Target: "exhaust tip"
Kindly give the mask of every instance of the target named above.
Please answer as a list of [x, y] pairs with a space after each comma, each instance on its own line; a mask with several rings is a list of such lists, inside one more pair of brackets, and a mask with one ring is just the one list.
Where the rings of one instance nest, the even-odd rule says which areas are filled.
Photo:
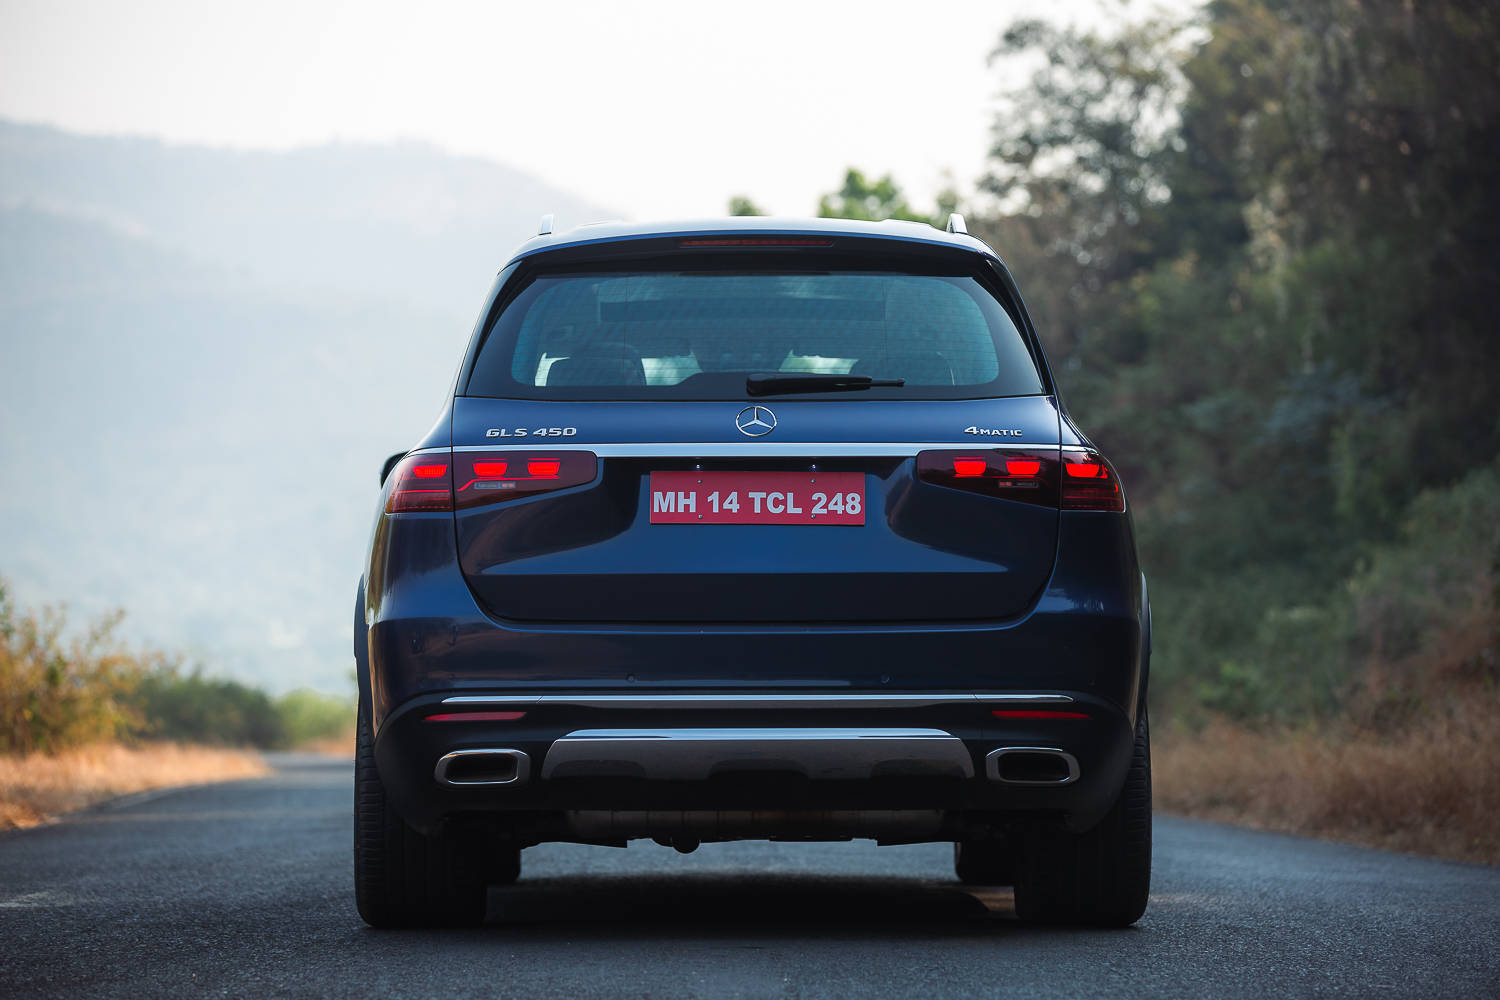
[[512, 749], [468, 749], [449, 752], [438, 759], [433, 775], [439, 783], [454, 786], [483, 785], [504, 785], [522, 782], [529, 778], [530, 760], [525, 752]]
[[1004, 784], [1038, 786], [1058, 786], [1073, 783], [1082, 775], [1077, 759], [1073, 755], [1057, 748], [1035, 747], [1003, 747], [990, 752], [986, 758], [986, 771], [990, 779]]

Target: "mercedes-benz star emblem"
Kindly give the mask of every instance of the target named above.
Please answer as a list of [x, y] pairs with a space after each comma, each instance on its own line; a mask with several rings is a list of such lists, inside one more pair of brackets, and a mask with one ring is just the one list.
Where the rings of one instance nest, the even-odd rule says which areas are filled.
[[736, 426], [743, 434], [753, 437], [763, 436], [774, 430], [777, 424], [777, 418], [771, 410], [763, 406], [755, 405], [743, 409], [736, 417]]

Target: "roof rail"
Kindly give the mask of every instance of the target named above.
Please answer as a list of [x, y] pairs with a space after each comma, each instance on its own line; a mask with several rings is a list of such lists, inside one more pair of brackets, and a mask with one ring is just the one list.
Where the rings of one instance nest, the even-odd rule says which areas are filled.
[[967, 230], [964, 218], [960, 213], [951, 213], [947, 223], [946, 231], [951, 234], [967, 234]]
[[[538, 232], [538, 236], [551, 234], [553, 230], [553, 223], [554, 217], [552, 213], [542, 215]], [[950, 224], [950, 232], [951, 230], [951, 222]]]

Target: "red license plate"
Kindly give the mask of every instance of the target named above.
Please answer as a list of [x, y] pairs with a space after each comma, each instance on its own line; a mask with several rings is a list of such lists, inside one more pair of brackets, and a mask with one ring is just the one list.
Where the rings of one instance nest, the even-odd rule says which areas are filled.
[[860, 473], [782, 472], [718, 472], [668, 471], [650, 473], [651, 524], [800, 524], [863, 525], [865, 518], [864, 474]]

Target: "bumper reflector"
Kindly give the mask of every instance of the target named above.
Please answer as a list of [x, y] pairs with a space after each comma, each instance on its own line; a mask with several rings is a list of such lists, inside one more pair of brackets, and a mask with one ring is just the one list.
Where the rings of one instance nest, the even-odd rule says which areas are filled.
[[445, 722], [480, 722], [515, 721], [523, 718], [526, 713], [521, 711], [483, 711], [481, 712], [468, 712], [444, 713], [424, 716], [424, 721]]
[[1085, 719], [1089, 718], [1088, 714], [1077, 712], [1049, 710], [993, 710], [992, 715], [997, 718], [1004, 719]]

